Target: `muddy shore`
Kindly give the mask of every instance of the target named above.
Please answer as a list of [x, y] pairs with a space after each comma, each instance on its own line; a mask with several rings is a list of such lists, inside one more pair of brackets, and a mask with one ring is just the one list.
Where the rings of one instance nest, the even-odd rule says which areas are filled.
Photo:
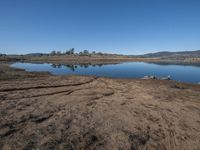
[[89, 76], [54, 76], [47, 73], [29, 73], [19, 69], [10, 68], [8, 64], [0, 64], [0, 149], [4, 150], [23, 149], [61, 149], [74, 150], [78, 149], [119, 150], [152, 150], [156, 149], [161, 150], [200, 150], [200, 85], [180, 83], [173, 81], [133, 79], [124, 79], [100, 78]]

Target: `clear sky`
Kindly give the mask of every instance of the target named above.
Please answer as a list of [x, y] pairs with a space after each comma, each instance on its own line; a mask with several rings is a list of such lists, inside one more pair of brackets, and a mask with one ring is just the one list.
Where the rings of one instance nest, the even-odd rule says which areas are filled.
[[49, 52], [52, 50], [59, 50], [63, 51], [70, 48], [74, 47], [77, 51], [87, 49], [93, 52], [93, 50], [111, 53], [134, 54], [139, 54], [164, 50], [165, 51], [197, 50], [200, 49], [200, 0], [0, 0], [0, 53], [7, 53], [11, 54], [16, 53]]

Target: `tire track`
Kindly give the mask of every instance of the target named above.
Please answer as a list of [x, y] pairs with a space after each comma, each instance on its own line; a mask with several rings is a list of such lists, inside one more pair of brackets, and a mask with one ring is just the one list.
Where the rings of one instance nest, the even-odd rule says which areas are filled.
[[25, 90], [33, 89], [37, 89], [50, 88], [64, 87], [73, 86], [77, 86], [87, 84], [92, 82], [98, 78], [96, 77], [88, 81], [80, 83], [69, 84], [65, 85], [55, 85], [51, 86], [53, 85], [45, 86], [38, 86], [32, 87], [18, 88], [3, 89], [0, 90], [0, 92], [18, 91]]

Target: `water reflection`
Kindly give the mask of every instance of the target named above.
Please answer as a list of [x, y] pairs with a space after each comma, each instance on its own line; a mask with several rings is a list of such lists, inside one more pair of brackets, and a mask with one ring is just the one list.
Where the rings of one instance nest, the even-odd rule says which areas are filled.
[[61, 68], [63, 66], [60, 64], [52, 64], [50, 65], [54, 68]]
[[165, 66], [173, 65], [182, 66], [193, 66], [200, 67], [200, 63], [198, 62], [147, 62], [145, 63], [151, 64], [155, 64]]
[[193, 65], [188, 65], [182, 64], [182, 65], [163, 63], [156, 63], [134, 62], [129, 62], [131, 63], [111, 64], [51, 64], [43, 63], [45, 64], [27, 63], [15, 63], [10, 66], [12, 66], [18, 68], [24, 69], [27, 71], [47, 72], [47, 71], [55, 75], [66, 75], [70, 74], [85, 75], [99, 76], [103, 77], [122, 78], [142, 78], [145, 76], [155, 76], [160, 78], [163, 77], [170, 75], [173, 80], [181, 81], [186, 82], [196, 83], [200, 82], [200, 68], [197, 64]]
[[81, 64], [77, 65], [69, 64], [51, 64], [51, 67], [54, 68], [60, 68], [65, 67], [71, 70], [71, 71], [75, 71], [78, 67], [83, 68], [88, 68], [89, 66], [96, 67], [101, 67], [104, 65], [102, 64], [97, 64], [99, 65], [91, 64]]

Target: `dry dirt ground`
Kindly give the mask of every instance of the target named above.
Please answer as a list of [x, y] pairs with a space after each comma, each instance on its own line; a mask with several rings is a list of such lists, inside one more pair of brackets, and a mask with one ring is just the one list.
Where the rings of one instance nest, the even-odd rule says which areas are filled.
[[[19, 74], [19, 76], [11, 77], [7, 79], [5, 77], [0, 79], [0, 149], [6, 150], [35, 149], [43, 149], [90, 150], [165, 150], [200, 150], [200, 86], [196, 85], [182, 84], [171, 81], [149, 80], [137, 80], [100, 78], [80, 76], [62, 76], [40, 75], [20, 74], [24, 72], [16, 69], [14, 75]], [[2, 71], [0, 77], [4, 76], [6, 71]]]

